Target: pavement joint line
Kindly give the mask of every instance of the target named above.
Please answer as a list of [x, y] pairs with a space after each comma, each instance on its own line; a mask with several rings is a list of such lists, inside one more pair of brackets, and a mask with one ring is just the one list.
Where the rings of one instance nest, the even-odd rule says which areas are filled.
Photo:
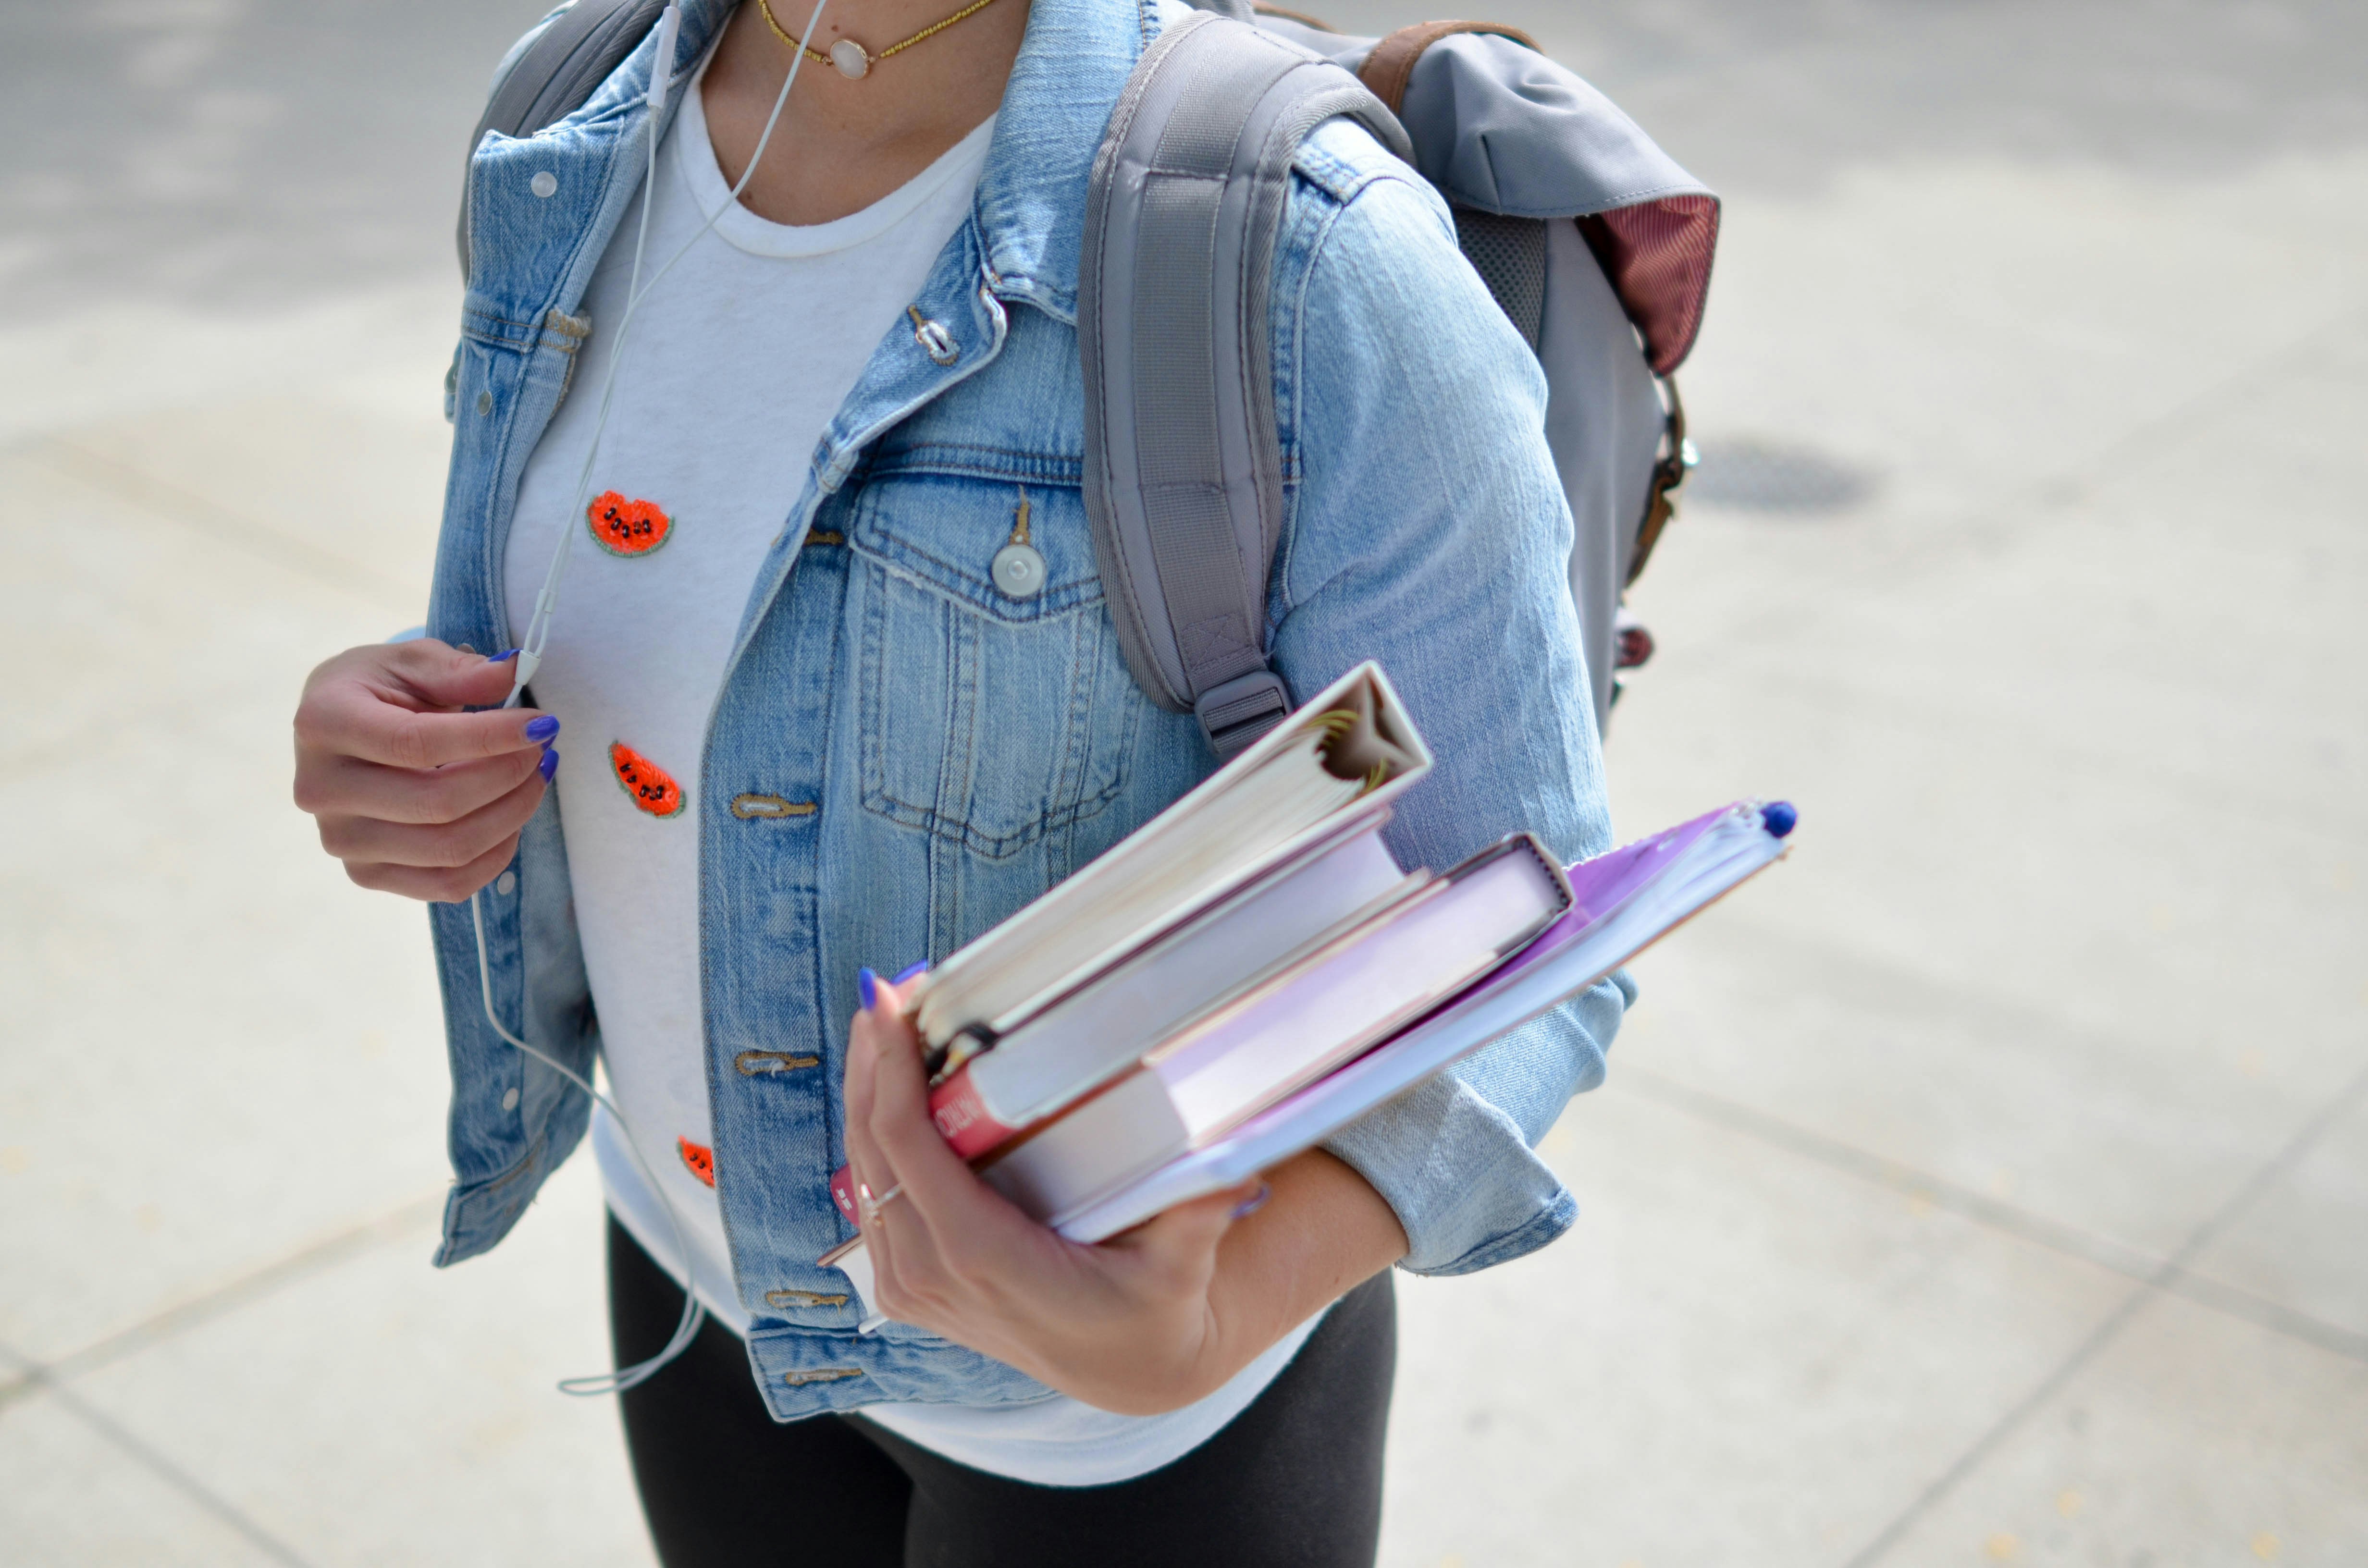
[[38, 1361], [14, 1350], [7, 1352], [21, 1369], [16, 1381], [0, 1386], [0, 1410], [40, 1389], [60, 1390], [67, 1380], [78, 1378], [256, 1301], [287, 1285], [390, 1241], [431, 1221], [446, 1200], [441, 1192], [431, 1198], [418, 1199], [297, 1250], [259, 1268], [48, 1362]]
[[1843, 1568], [1873, 1568], [1922, 1519], [2104, 1349], [2146, 1306], [2168, 1292], [2166, 1283], [2304, 1157], [2325, 1133], [2368, 1097], [2368, 1070], [2363, 1070], [2316, 1113], [2276, 1154], [2264, 1164], [2195, 1230], [2162, 1267], [2155, 1279], [2140, 1284], [2024, 1397], [2000, 1417], [1861, 1550], [1848, 1560]]
[[1916, 1168], [1634, 1066], [1622, 1070], [1644, 1096], [1801, 1156], [2057, 1252], [2353, 1360], [2368, 1363], [2368, 1335], [2327, 1322], [2188, 1268], [2182, 1263], [1981, 1194]]
[[55, 436], [37, 436], [13, 445], [13, 453], [39, 461], [59, 474], [131, 504], [161, 519], [226, 539], [256, 556], [334, 587], [371, 596], [392, 595], [401, 603], [416, 597], [417, 585], [407, 585], [339, 554], [287, 535], [199, 495], [158, 480], [75, 443]]
[[313, 1564], [238, 1507], [141, 1437], [36, 1366], [28, 1379], [29, 1386], [39, 1389], [108, 1442], [284, 1568], [313, 1568]]

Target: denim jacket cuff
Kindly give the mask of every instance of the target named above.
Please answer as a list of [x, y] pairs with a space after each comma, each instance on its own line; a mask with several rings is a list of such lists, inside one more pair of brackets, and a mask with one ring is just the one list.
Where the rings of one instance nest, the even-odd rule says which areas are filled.
[[504, 1239], [536, 1197], [549, 1170], [545, 1161], [547, 1143], [538, 1138], [520, 1163], [486, 1180], [453, 1186], [448, 1192], [440, 1243], [432, 1263], [443, 1268], [489, 1251]]
[[1570, 1228], [1577, 1217], [1575, 1199], [1533, 1152], [1512, 1119], [1452, 1074], [1442, 1074], [1419, 1085], [1346, 1126], [1322, 1146], [1358, 1171], [1391, 1206], [1406, 1233], [1409, 1249], [1398, 1266], [1420, 1275], [1457, 1275], [1492, 1267], [1540, 1248]]

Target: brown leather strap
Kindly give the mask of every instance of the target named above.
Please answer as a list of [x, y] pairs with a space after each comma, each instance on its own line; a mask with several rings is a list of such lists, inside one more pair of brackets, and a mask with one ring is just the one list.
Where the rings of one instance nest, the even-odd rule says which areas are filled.
[[1400, 112], [1412, 72], [1424, 52], [1441, 39], [1457, 34], [1487, 34], [1508, 38], [1532, 51], [1539, 49], [1533, 39], [1518, 28], [1487, 22], [1437, 20], [1409, 26], [1388, 34], [1378, 43], [1358, 72], [1360, 80], [1395, 115]]
[[1640, 528], [1624, 585], [1633, 585], [1642, 574], [1663, 530], [1675, 515], [1678, 493], [1691, 464], [1691, 449], [1686, 437], [1685, 416], [1674, 378], [1663, 378], [1670, 403], [1666, 428], [1666, 450], [1656, 462], [1648, 490], [1647, 509]]
[[1339, 29], [1330, 23], [1312, 15], [1265, 3], [1265, 0], [1255, 0], [1253, 10], [1258, 16], [1278, 17], [1298, 23], [1318, 32], [1337, 34]]

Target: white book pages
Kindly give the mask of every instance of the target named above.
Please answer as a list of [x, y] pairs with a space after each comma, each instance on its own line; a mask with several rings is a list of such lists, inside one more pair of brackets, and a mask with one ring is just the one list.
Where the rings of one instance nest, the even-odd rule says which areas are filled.
[[1508, 947], [1542, 930], [1568, 903], [1554, 869], [1536, 856], [1500, 854], [1455, 881], [1434, 882], [1405, 905], [1384, 913], [1326, 955], [1302, 966], [1160, 1050], [1149, 1059], [1196, 1144], [1241, 1120], [1408, 1022], [1486, 971]]
[[1139, 1072], [1115, 1085], [979, 1172], [985, 1182], [1032, 1216], [1057, 1213], [1088, 1197], [1148, 1172], [1190, 1145], [1190, 1135], [1156, 1076]]
[[1402, 872], [1379, 835], [1384, 818], [1258, 881], [1031, 1018], [967, 1066], [971, 1085], [985, 1113], [1007, 1127], [1025, 1127], [1135, 1064], [1163, 1040], [1344, 929], [1421, 888], [1428, 876]]

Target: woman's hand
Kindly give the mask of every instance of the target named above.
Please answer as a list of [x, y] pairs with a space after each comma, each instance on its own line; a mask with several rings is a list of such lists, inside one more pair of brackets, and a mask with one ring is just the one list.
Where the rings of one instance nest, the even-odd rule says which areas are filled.
[[861, 1192], [902, 1191], [864, 1220], [879, 1311], [992, 1356], [1085, 1403], [1120, 1414], [1153, 1414], [1181, 1407], [1216, 1390], [1297, 1324], [1404, 1254], [1406, 1241], [1392, 1210], [1354, 1171], [1328, 1154], [1310, 1151], [1269, 1174], [1272, 1199], [1260, 1206], [1258, 1182], [1179, 1206], [1118, 1237], [1090, 1247], [1064, 1241], [988, 1187], [948, 1148], [929, 1119], [919, 1043], [895, 986], [876, 982], [876, 1004], [855, 1017], [845, 1086], [849, 1158]]
[[492, 880], [512, 858], [521, 828], [537, 808], [558, 759], [551, 746], [559, 721], [530, 710], [459, 710], [501, 703], [510, 691], [515, 665], [428, 640], [352, 648], [323, 664], [309, 676], [294, 719], [296, 805], [316, 818], [323, 846], [360, 886], [427, 901], [463, 901]]

